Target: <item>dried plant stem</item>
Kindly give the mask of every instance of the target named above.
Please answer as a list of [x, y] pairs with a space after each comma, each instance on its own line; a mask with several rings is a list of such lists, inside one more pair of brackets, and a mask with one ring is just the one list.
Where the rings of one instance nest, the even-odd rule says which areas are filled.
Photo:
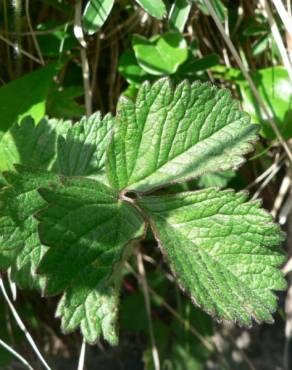
[[[39, 59], [35, 57], [31, 54], [19, 47], [18, 50], [18, 52], [22, 54], [39, 64], [43, 64], [42, 63]], [[13, 48], [15, 48], [15, 44], [6, 38], [4, 36], [0, 35], [0, 40], [1, 40]]]
[[7, 303], [14, 318], [16, 322], [20, 329], [24, 334], [31, 347], [41, 362], [47, 370], [52, 370], [45, 360], [38, 348], [35, 342], [30, 334], [27, 330], [16, 309], [10, 299], [7, 292], [3, 281], [1, 277], [0, 278], [0, 288], [2, 292], [4, 298]]
[[82, 28], [82, 21], [81, 23], [82, 15], [82, 1], [78, 0], [75, 5], [74, 33], [81, 46], [80, 51], [82, 70], [83, 81], [84, 89], [85, 101], [86, 115], [89, 116], [92, 114], [92, 93], [90, 83], [90, 72], [89, 65], [86, 53], [86, 44]]
[[289, 57], [284, 44], [279, 30], [272, 13], [269, 5], [267, 1], [265, 0], [260, 0], [261, 5], [265, 11], [266, 12], [266, 16], [270, 25], [272, 34], [282, 59], [284, 65], [288, 73], [290, 79], [292, 84], [292, 68]]
[[143, 292], [148, 320], [150, 337], [150, 338], [152, 346], [152, 353], [154, 366], [155, 370], [160, 370], [160, 364], [159, 355], [156, 344], [153, 328], [151, 314], [151, 306], [150, 301], [147, 281], [144, 266], [142, 255], [142, 254], [138, 252], [137, 257], [137, 264], [140, 277], [140, 281], [143, 291]]
[[3, 341], [0, 338], [0, 345], [9, 352], [15, 357], [24, 365], [30, 370], [34, 370], [33, 368], [23, 356], [22, 356], [11, 347]]
[[16, 75], [18, 78], [21, 74], [22, 66], [22, 57], [21, 59], [22, 53], [20, 52], [21, 46], [21, 39], [19, 35], [21, 31], [21, 23], [22, 5], [22, 1], [20, 0], [15, 0], [11, 2], [13, 10], [13, 23], [15, 31], [16, 31], [15, 38], [13, 45], [15, 61], [15, 67]]
[[[181, 316], [178, 312], [165, 301], [162, 296], [161, 296], [148, 285], [147, 284], [147, 289], [150, 293], [158, 298], [162, 303], [162, 304], [168, 312], [176, 318], [183, 326], [187, 326], [190, 332], [204, 345], [207, 350], [213, 351], [214, 347], [213, 343], [209, 340], [203, 337], [189, 322], [182, 317]], [[125, 263], [128, 269], [136, 278], [138, 280], [140, 279], [139, 275], [136, 272], [131, 266], [129, 263]]]
[[279, 166], [274, 167], [270, 174], [269, 174], [263, 182], [259, 187], [257, 191], [256, 191], [251, 199], [253, 200], [257, 198], [263, 190], [270, 182], [278, 172], [280, 170], [281, 166], [282, 165], [277, 165]]
[[211, 0], [204, 0], [205, 3], [210, 13], [222, 36], [227, 45], [231, 52], [241, 71], [248, 83], [258, 103], [267, 117], [267, 119], [286, 153], [289, 160], [292, 165], [292, 154], [290, 149], [287, 143], [283, 137], [276, 124], [270, 115], [270, 113], [265, 104], [261, 98], [255, 85], [250, 75], [245, 68], [239, 55], [231, 40], [226, 33], [210, 1]]
[[277, 11], [286, 29], [286, 30], [289, 34], [291, 39], [292, 39], [292, 20], [288, 12], [285, 8], [281, 0], [272, 0]]
[[34, 30], [32, 26], [29, 9], [29, 0], [26, 0], [25, 3], [25, 11], [28, 25], [34, 45], [38, 55], [39, 59], [44, 66], [45, 63], [41, 52], [38, 41], [34, 32]]
[[82, 370], [84, 369], [85, 361], [86, 345], [86, 343], [84, 339], [83, 339], [82, 343], [79, 357], [78, 366], [77, 370]]

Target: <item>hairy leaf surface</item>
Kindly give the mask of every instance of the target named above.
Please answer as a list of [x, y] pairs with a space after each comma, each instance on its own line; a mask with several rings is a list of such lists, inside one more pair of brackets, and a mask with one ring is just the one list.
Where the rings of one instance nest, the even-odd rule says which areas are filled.
[[118, 340], [117, 333], [118, 303], [119, 305], [119, 284], [102, 283], [96, 280], [96, 268], [88, 268], [81, 274], [71, 287], [67, 288], [60, 301], [57, 309], [56, 316], [61, 318], [62, 326], [62, 330], [66, 333], [73, 331], [79, 326], [84, 337], [89, 343], [94, 343], [102, 333], [107, 341], [113, 345], [117, 344]]
[[[39, 233], [42, 243], [50, 247], [43, 259], [38, 271], [46, 277], [46, 293], [50, 295], [60, 293], [67, 289], [57, 313], [62, 316], [64, 330], [70, 330], [80, 324], [83, 333], [88, 342], [93, 342], [102, 333], [108, 340], [113, 342], [115, 337], [113, 333], [116, 308], [112, 308], [116, 299], [116, 292], [112, 297], [110, 292], [115, 289], [119, 269], [117, 268], [127, 253], [127, 247], [132, 240], [142, 236], [144, 229], [142, 217], [133, 206], [118, 199], [117, 193], [104, 185], [92, 179], [78, 178], [63, 178], [62, 184], [56, 187], [39, 189], [40, 193], [49, 206], [38, 213], [37, 217], [40, 221]], [[106, 328], [111, 328], [109, 333]]]
[[271, 290], [285, 289], [285, 281], [281, 273], [277, 268], [283, 261], [283, 255], [278, 247], [282, 238], [278, 226], [273, 224], [270, 215], [260, 208], [259, 202], [246, 202], [247, 194], [210, 188], [196, 192], [187, 192], [172, 196], [146, 197], [140, 200], [140, 204], [148, 215], [155, 235], [167, 257], [175, 273], [182, 288], [188, 292], [196, 303], [210, 314], [220, 319], [239, 322], [244, 325], [250, 325], [252, 317], [258, 322], [265, 321], [269, 322], [273, 321], [271, 314], [276, 309], [276, 298]]
[[228, 90], [219, 90], [215, 87], [207, 83], [194, 82], [191, 86], [186, 80], [173, 89], [168, 79], [161, 79], [151, 86], [147, 81], [140, 88], [135, 102], [122, 97], [118, 103], [117, 126], [114, 138], [109, 147], [107, 172], [111, 185], [118, 189], [145, 191], [173, 182], [180, 182], [200, 175], [204, 173], [230, 169], [239, 166], [244, 160], [242, 156], [252, 148], [251, 143], [256, 139], [257, 125], [252, 125], [248, 116], [239, 110], [238, 102], [232, 99]]
[[108, 146], [111, 136], [114, 119], [110, 115], [106, 115], [102, 120], [101, 114], [98, 112], [88, 118], [84, 117], [68, 131], [66, 138], [60, 136], [58, 142], [58, 164], [59, 172], [67, 176], [86, 176], [95, 174], [104, 167], [106, 150]]
[[37, 189], [42, 186], [47, 186], [53, 183], [58, 183], [58, 177], [54, 174], [47, 172], [17, 165], [16, 168], [17, 172], [8, 172], [4, 173], [6, 180], [10, 186], [1, 190], [0, 197], [0, 202], [2, 205], [0, 209], [0, 267], [5, 268], [12, 267], [13, 277], [20, 286], [27, 288], [34, 286], [41, 287], [43, 279], [36, 275], [36, 269], [46, 249], [41, 244], [39, 240], [37, 229], [38, 222], [33, 218], [33, 214], [41, 209], [46, 203], [39, 194]]

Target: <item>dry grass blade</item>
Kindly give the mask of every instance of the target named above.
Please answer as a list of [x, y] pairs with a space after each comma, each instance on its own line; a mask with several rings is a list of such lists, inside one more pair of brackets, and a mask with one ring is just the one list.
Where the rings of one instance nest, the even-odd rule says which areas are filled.
[[262, 100], [256, 87], [250, 75], [246, 70], [236, 49], [233, 44], [231, 40], [226, 33], [213, 7], [213, 6], [209, 0], [204, 0], [205, 3], [217, 27], [231, 52], [241, 71], [244, 76], [249, 84], [252, 91], [258, 103], [263, 110], [267, 118], [267, 119], [286, 153], [289, 160], [292, 165], [292, 154], [290, 149], [287, 143], [283, 137], [277, 126], [275, 122], [272, 118], [265, 104]]

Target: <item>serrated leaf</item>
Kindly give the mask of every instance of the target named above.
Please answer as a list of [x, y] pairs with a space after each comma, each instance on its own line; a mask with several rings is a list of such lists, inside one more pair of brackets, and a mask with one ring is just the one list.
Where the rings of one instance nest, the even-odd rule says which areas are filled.
[[88, 118], [84, 117], [67, 132], [66, 138], [60, 136], [58, 142], [58, 165], [59, 173], [68, 176], [87, 176], [98, 173], [104, 166], [106, 150], [108, 146], [111, 137], [114, 120], [112, 116], [108, 114], [103, 119], [99, 111]]
[[46, 204], [36, 190], [41, 186], [47, 186], [51, 183], [58, 182], [58, 177], [51, 173], [45, 171], [32, 169], [27, 167], [17, 166], [16, 168], [17, 172], [6, 172], [4, 175], [9, 187], [2, 189], [0, 195], [0, 203], [2, 203], [0, 210], [0, 267], [5, 268], [12, 267], [13, 277], [16, 282], [22, 287], [28, 288], [35, 287], [41, 287], [44, 280], [35, 274], [37, 265], [38, 265], [46, 249], [41, 244], [38, 237], [37, 228], [38, 223], [33, 218], [33, 214], [42, 208]]
[[140, 199], [139, 203], [148, 215], [155, 235], [172, 268], [176, 275], [181, 287], [189, 293], [193, 301], [214, 317], [231, 321], [236, 321], [240, 324], [250, 326], [252, 318], [259, 322], [264, 321], [273, 322], [272, 314], [276, 307], [276, 298], [272, 291], [284, 289], [286, 285], [281, 272], [277, 268], [283, 261], [284, 257], [278, 247], [282, 239], [278, 226], [272, 223], [272, 217], [262, 210], [258, 201], [246, 202], [248, 196], [244, 193], [235, 193], [231, 191], [220, 191], [214, 187], [196, 192], [187, 192], [172, 196], [148, 197]]
[[[67, 289], [57, 314], [63, 316], [63, 327], [64, 331], [71, 330], [80, 324], [83, 334], [89, 342], [95, 341], [101, 333], [109, 341], [114, 342], [116, 337], [113, 331], [113, 322], [116, 317], [115, 298], [110, 295], [110, 291], [119, 279], [119, 264], [128, 252], [128, 246], [130, 242], [143, 234], [144, 230], [144, 222], [139, 212], [131, 205], [119, 199], [117, 193], [104, 185], [92, 179], [80, 178], [62, 178], [62, 184], [56, 187], [39, 189], [40, 193], [49, 206], [38, 213], [36, 217], [40, 220], [39, 233], [42, 243], [50, 247], [44, 257], [37, 271], [46, 277], [46, 293], [50, 295], [60, 293]], [[69, 320], [71, 315], [73, 321]]]
[[13, 169], [13, 165], [16, 163], [37, 168], [50, 169], [52, 166], [56, 157], [56, 153], [57, 139], [59, 135], [64, 135], [71, 126], [71, 121], [66, 121], [51, 119], [49, 120], [45, 118], [37, 125], [35, 123], [31, 118], [27, 117], [19, 124], [17, 123], [4, 135], [0, 144], [0, 171]]
[[166, 8], [164, 3], [163, 0], [136, 0], [137, 3], [148, 13], [152, 16], [158, 19], [162, 19], [166, 14]]
[[87, 4], [84, 11], [83, 20], [83, 25], [88, 34], [92, 35], [100, 29], [108, 17], [114, 4], [114, 0], [88, 0]]
[[103, 286], [96, 282], [96, 273], [93, 268], [87, 270], [81, 274], [79, 279], [69, 288], [67, 288], [58, 305], [56, 316], [61, 318], [62, 325], [62, 330], [66, 333], [73, 331], [80, 325], [81, 331], [84, 337], [88, 343], [94, 343], [102, 333], [105, 339], [112, 345], [116, 345], [118, 341], [117, 332], [118, 305], [119, 303], [119, 290], [114, 286], [108, 284]]
[[[71, 284], [72, 280], [88, 266], [92, 264], [96, 266], [96, 274], [106, 277], [111, 273], [112, 265], [121, 258], [123, 250], [130, 240], [137, 237], [141, 230], [143, 224], [143, 220], [137, 211], [127, 203], [118, 199], [117, 193], [106, 186], [92, 179], [80, 178], [63, 178], [63, 185], [59, 186], [54, 189], [46, 188], [39, 189], [40, 193], [49, 205], [49, 207], [39, 212], [36, 217], [40, 220], [39, 231], [40, 238], [43, 244], [51, 247], [44, 257], [40, 266], [39, 271], [47, 276], [47, 294], [57, 294]], [[127, 222], [127, 228], [123, 225]]]
[[147, 81], [140, 88], [135, 102], [123, 97], [119, 100], [115, 135], [109, 147], [107, 169], [108, 178], [112, 186], [118, 189], [145, 191], [173, 182], [180, 182], [199, 176], [204, 173], [230, 169], [238, 166], [244, 161], [243, 155], [252, 149], [251, 142], [255, 141], [258, 126], [251, 124], [248, 115], [239, 110], [239, 103], [231, 98], [229, 90], [219, 90], [210, 84], [197, 82], [190, 85], [186, 80], [173, 89], [168, 79], [162, 79], [151, 85]]

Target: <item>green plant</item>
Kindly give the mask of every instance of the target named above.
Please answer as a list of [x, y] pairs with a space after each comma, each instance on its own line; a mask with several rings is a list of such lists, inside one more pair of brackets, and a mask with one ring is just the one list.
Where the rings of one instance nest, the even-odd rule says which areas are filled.
[[147, 227], [151, 228], [156, 239], [177, 278], [178, 283], [190, 296], [193, 301], [217, 319], [235, 321], [242, 325], [251, 325], [253, 319], [258, 322], [273, 322], [272, 314], [276, 306], [276, 298], [272, 291], [285, 289], [285, 281], [277, 266], [283, 262], [283, 254], [278, 246], [283, 238], [278, 226], [272, 223], [272, 217], [261, 209], [259, 201], [247, 201], [247, 194], [213, 188], [170, 195], [166, 192], [169, 184], [185, 182], [204, 174], [236, 168], [244, 162], [243, 155], [252, 150], [252, 143], [256, 140], [259, 125], [251, 124], [249, 116], [240, 110], [238, 102], [232, 99], [229, 92], [206, 83], [184, 81], [174, 89], [167, 77], [151, 85], [148, 81], [142, 84], [134, 101], [122, 96], [119, 101], [116, 116], [106, 115], [103, 119], [99, 113], [72, 126], [55, 120], [44, 120], [36, 126], [27, 120], [14, 127], [14, 137], [29, 137], [30, 145], [23, 146], [15, 169], [3, 173], [8, 186], [1, 190], [0, 247], [0, 267], [12, 269], [12, 278], [22, 287], [39, 287], [45, 295], [63, 294], [57, 309], [64, 332], [73, 331], [79, 324], [86, 340], [91, 344], [101, 335], [113, 345], [117, 342], [116, 323], [123, 262], [133, 251], [135, 241], [144, 237]]

